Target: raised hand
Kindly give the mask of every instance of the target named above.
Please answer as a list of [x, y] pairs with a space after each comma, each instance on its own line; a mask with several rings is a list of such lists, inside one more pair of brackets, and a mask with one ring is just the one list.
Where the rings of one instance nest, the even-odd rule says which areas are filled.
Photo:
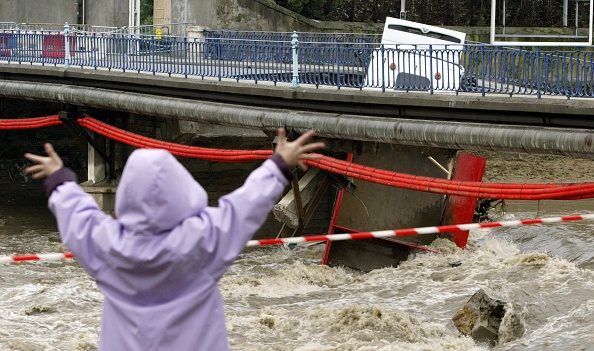
[[308, 142], [315, 133], [312, 129], [308, 131], [292, 142], [288, 142], [286, 138], [286, 131], [282, 128], [278, 130], [279, 140], [276, 147], [275, 152], [281, 156], [287, 164], [288, 166], [293, 167], [297, 165], [305, 171], [307, 167], [304, 161], [306, 160], [319, 158], [322, 155], [310, 153], [313, 151], [325, 148], [325, 144], [321, 142], [312, 143], [308, 144]]
[[45, 151], [48, 156], [41, 156], [29, 153], [25, 153], [25, 158], [31, 161], [36, 162], [36, 164], [25, 169], [26, 173], [32, 176], [32, 178], [37, 179], [45, 178], [51, 175], [63, 167], [63, 162], [59, 156], [55, 151], [52, 145], [48, 143], [44, 144]]

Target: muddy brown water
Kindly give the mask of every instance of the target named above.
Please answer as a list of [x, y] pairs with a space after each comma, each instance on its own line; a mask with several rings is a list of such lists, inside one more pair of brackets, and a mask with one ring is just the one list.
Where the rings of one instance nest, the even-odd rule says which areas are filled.
[[[250, 249], [245, 251], [219, 283], [224, 297], [228, 331], [232, 350], [489, 350], [489, 346], [477, 344], [470, 338], [460, 336], [449, 319], [477, 289], [486, 286], [497, 289], [524, 308], [527, 332], [521, 339], [496, 346], [493, 350], [594, 350], [594, 221], [563, 224], [472, 231], [467, 250], [460, 250], [446, 241], [435, 242], [433, 246], [440, 250], [440, 254], [420, 253], [412, 256], [399, 267], [379, 269], [366, 274], [346, 269], [319, 265], [324, 248], [320, 245], [290, 249], [283, 247]], [[94, 283], [75, 262], [11, 264], [0, 266], [0, 350], [95, 350], [98, 338], [102, 298]], [[0, 254], [64, 251], [54, 221], [42, 198], [22, 199], [4, 196], [0, 200]], [[564, 173], [564, 159], [536, 159], [539, 170], [525, 159], [513, 157], [503, 160], [492, 160], [486, 176], [487, 181], [510, 181], [511, 176], [528, 181], [587, 180], [594, 179], [589, 170], [591, 161], [574, 161], [573, 175]], [[490, 213], [494, 220], [502, 220], [593, 212], [594, 200], [573, 201], [508, 202], [503, 212], [499, 207]], [[462, 262], [453, 268], [451, 262]]]

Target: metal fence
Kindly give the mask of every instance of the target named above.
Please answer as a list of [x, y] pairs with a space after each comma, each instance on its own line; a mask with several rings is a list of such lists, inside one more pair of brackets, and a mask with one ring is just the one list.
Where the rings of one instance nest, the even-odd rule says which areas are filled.
[[[0, 30], [8, 30], [26, 32], [64, 32], [64, 24], [46, 23], [24, 23], [4, 22], [0, 22]], [[78, 31], [84, 33], [107, 32], [114, 32], [121, 31], [123, 28], [108, 26], [98, 26], [82, 24], [73, 24], [69, 26], [72, 31]]]
[[188, 31], [188, 27], [192, 25], [189, 23], [169, 23], [167, 24], [162, 24], [146, 25], [127, 27], [121, 28], [122, 32], [130, 35], [137, 36], [153, 36], [158, 39], [162, 39], [164, 37], [187, 37]]
[[12, 30], [17, 28], [17, 24], [14, 22], [0, 22], [0, 30]]
[[[379, 44], [381, 40], [381, 34], [349, 33], [331, 33], [309, 32], [297, 32], [300, 41], [312, 43], [345, 43], [349, 44], [362, 43], [375, 43]], [[204, 35], [206, 39], [223, 39], [244, 40], [251, 41], [255, 40], [260, 41], [285, 41], [290, 42], [293, 32], [276, 32], [254, 31], [215, 30], [204, 30]]]
[[236, 32], [236, 38], [229, 32], [206, 32], [203, 38], [130, 34], [120, 31], [84, 31], [77, 28], [67, 33], [54, 31], [28, 30], [0, 30], [0, 62], [74, 66], [86, 69], [113, 69], [157, 74], [162, 73], [206, 78], [260, 81], [294, 83], [386, 91], [414, 91], [522, 95], [554, 95], [570, 97], [594, 97], [594, 69], [593, 52], [588, 50], [545, 50], [541, 48], [520, 49], [480, 44], [469, 44], [449, 47], [442, 45], [381, 45], [376, 42], [368, 42], [369, 36], [345, 35], [341, 40], [328, 34], [297, 35], [298, 41], [291, 42], [290, 33]]
[[[223, 30], [205, 30], [204, 35], [207, 51], [211, 57], [227, 60], [244, 60], [250, 56], [260, 61], [276, 60], [287, 62], [292, 61], [291, 44], [292, 32], [229, 31]], [[299, 32], [297, 34], [302, 47], [324, 49], [317, 51], [315, 56], [308, 55], [313, 51], [300, 50], [300, 62], [312, 64], [321, 63], [335, 63], [355, 65], [359, 64], [358, 58], [350, 53], [356, 53], [358, 49], [366, 49], [377, 47], [381, 39], [381, 35], [375, 34], [345, 33], [333, 33]], [[257, 46], [262, 42], [266, 43], [267, 47]], [[341, 51], [349, 54], [336, 55]], [[237, 50], [241, 48], [248, 48], [252, 50]], [[269, 49], [270, 45], [274, 47], [273, 51]]]

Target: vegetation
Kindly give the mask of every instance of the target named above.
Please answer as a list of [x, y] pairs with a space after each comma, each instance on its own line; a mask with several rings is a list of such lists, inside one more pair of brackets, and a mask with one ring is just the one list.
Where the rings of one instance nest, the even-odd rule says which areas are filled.
[[154, 0], [141, 0], [140, 7], [141, 11], [140, 18], [140, 24], [143, 25], [152, 25], [153, 23], [153, 8]]
[[[400, 17], [400, 0], [271, 0], [284, 7], [309, 18], [320, 20], [335, 21], [366, 22], [376, 22], [383, 23], [386, 17]], [[406, 0], [407, 19], [430, 24], [450, 26], [489, 26], [491, 6], [491, 0]], [[512, 27], [517, 26], [524, 27], [528, 26], [539, 27], [562, 27], [562, 1], [556, 0], [506, 0], [506, 26]], [[153, 23], [153, 0], [141, 0], [141, 25], [148, 25]], [[580, 16], [579, 20], [580, 26], [587, 26], [588, 7], [589, 2], [578, 2]], [[569, 0], [569, 27], [573, 26], [576, 2]], [[498, 24], [500, 24], [502, 10], [501, 5], [498, 9]], [[498, 0], [499, 5], [504, 1]]]
[[[400, 0], [275, 0], [277, 4], [310, 18], [321, 20], [368, 22], [384, 22], [386, 16], [399, 17], [400, 9]], [[455, 26], [485, 26], [489, 25], [491, 6], [491, 0], [406, 0], [407, 19], [415, 21], [438, 25]], [[562, 1], [556, 0], [507, 0], [506, 5], [506, 26], [562, 27]], [[579, 2], [580, 25], [587, 25], [588, 2]], [[574, 24], [575, 1], [569, 1], [569, 26]], [[499, 23], [502, 9], [498, 8]], [[501, 0], [497, 3], [502, 4]]]

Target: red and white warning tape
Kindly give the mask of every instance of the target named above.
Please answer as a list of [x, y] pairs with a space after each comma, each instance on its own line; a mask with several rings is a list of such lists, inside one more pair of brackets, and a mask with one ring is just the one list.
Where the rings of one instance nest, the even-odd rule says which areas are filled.
[[[298, 237], [273, 239], [251, 240], [246, 244], [247, 247], [275, 245], [296, 243], [348, 240], [361, 239], [382, 238], [400, 236], [406, 236], [430, 234], [459, 232], [482, 228], [512, 227], [553, 223], [586, 220], [594, 220], [594, 214], [586, 214], [582, 215], [576, 215], [520, 220], [476, 223], [415, 228], [405, 229], [376, 231], [344, 234], [314, 235]], [[0, 256], [0, 264], [27, 261], [52, 261], [75, 258], [71, 252], [64, 253], [55, 253], [24, 255]]]
[[20, 255], [4, 256], [0, 256], [0, 264], [15, 262], [30, 261], [56, 261], [66, 259], [70, 259], [75, 258], [73, 254], [69, 252], [64, 253], [52, 253], [38, 254]]
[[389, 230], [343, 234], [317, 235], [288, 238], [253, 240], [248, 241], [246, 247], [255, 246], [261, 246], [297, 243], [327, 241], [334, 241], [360, 239], [382, 238], [400, 236], [407, 236], [429, 234], [460, 232], [481, 228], [511, 227], [573, 221], [594, 219], [594, 214], [587, 214], [583, 215], [577, 215], [545, 218], [508, 221], [476, 223], [415, 228], [407, 229]]

